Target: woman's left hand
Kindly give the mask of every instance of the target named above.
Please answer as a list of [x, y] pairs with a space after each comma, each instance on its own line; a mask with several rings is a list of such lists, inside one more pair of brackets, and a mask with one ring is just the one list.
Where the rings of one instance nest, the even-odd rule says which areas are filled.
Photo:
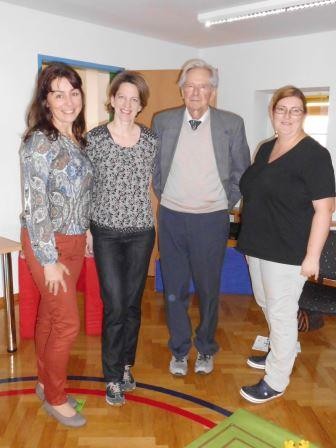
[[319, 275], [319, 258], [307, 255], [306, 255], [301, 266], [301, 275], [308, 277], [314, 276], [315, 280], [317, 280]]
[[86, 241], [85, 256], [88, 257], [92, 257], [94, 256], [93, 251], [93, 240], [92, 235], [89, 229], [88, 231], [87, 229], [86, 234]]

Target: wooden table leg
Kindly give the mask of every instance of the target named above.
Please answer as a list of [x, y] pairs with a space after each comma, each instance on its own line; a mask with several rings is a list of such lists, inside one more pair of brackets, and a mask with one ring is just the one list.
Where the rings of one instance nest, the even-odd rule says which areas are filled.
[[17, 351], [16, 336], [15, 316], [14, 299], [13, 293], [12, 270], [12, 266], [11, 253], [5, 253], [1, 254], [2, 264], [3, 286], [4, 292], [5, 307], [7, 326], [7, 351], [10, 353]]

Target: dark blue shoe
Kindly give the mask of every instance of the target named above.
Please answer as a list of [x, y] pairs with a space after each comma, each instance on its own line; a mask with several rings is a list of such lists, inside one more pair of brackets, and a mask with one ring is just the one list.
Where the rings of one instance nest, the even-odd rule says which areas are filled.
[[121, 382], [109, 382], [106, 387], [106, 401], [109, 405], [114, 406], [121, 406], [126, 403], [125, 402], [124, 391], [123, 393]]
[[263, 403], [279, 397], [283, 395], [284, 391], [280, 392], [273, 389], [262, 379], [257, 384], [250, 386], [243, 386], [240, 391], [241, 396], [242, 396], [248, 401], [254, 403]]
[[134, 390], [136, 387], [136, 383], [132, 374], [130, 370], [131, 366], [130, 365], [126, 365], [124, 368], [124, 372], [122, 381], [121, 382], [121, 387], [123, 392], [128, 392]]
[[267, 354], [264, 355], [254, 356], [250, 356], [247, 360], [247, 364], [251, 367], [258, 369], [266, 370], [265, 369]]

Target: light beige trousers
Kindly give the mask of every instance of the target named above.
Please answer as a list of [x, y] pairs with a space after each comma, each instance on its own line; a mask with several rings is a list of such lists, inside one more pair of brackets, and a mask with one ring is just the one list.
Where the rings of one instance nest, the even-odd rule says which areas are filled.
[[284, 391], [289, 383], [290, 374], [291, 374], [297, 353], [298, 326], [297, 321], [298, 303], [306, 278], [300, 274], [301, 266], [283, 264], [264, 260], [248, 256], [247, 259], [249, 266], [253, 290], [256, 301], [263, 311], [269, 327], [270, 349], [269, 355], [267, 356], [265, 369], [266, 373], [264, 380], [273, 389], [280, 392]]

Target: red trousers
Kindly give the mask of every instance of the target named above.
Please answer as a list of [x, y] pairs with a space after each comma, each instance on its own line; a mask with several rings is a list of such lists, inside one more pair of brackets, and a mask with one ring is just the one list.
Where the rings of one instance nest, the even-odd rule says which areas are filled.
[[61, 286], [56, 296], [49, 292], [45, 285], [44, 270], [33, 254], [27, 229], [22, 229], [21, 236], [22, 248], [32, 275], [41, 295], [36, 324], [35, 335], [38, 375], [38, 381], [44, 385], [45, 395], [47, 402], [53, 405], [59, 405], [66, 402], [65, 386], [67, 375], [67, 368], [71, 347], [79, 331], [80, 323], [77, 301], [76, 285], [83, 263], [86, 239], [85, 235], [71, 235], [55, 234], [56, 244], [59, 256], [58, 260], [70, 270], [70, 276], [64, 274], [67, 290], [66, 294]]

